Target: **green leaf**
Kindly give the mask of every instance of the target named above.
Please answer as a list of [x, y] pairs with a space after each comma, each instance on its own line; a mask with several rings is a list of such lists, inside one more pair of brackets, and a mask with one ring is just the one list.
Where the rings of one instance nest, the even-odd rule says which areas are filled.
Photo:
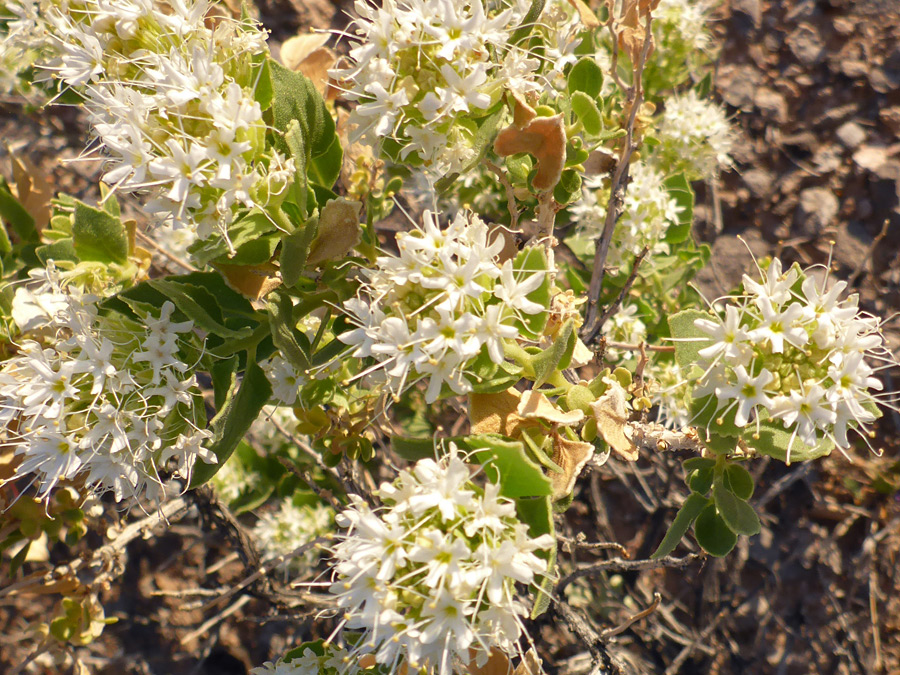
[[301, 123], [296, 120], [290, 120], [284, 133], [284, 141], [295, 163], [296, 170], [292, 190], [294, 199], [298, 208], [304, 216], [311, 211], [308, 205], [308, 184], [307, 175], [310, 158], [309, 150]]
[[226, 264], [235, 265], [242, 265], [249, 266], [262, 264], [270, 261], [281, 239], [280, 234], [273, 233], [261, 236], [240, 246], [236, 251], [233, 257], [229, 258]]
[[682, 369], [688, 370], [700, 361], [699, 351], [711, 344], [709, 335], [695, 326], [695, 320], [700, 319], [712, 319], [711, 315], [696, 309], [689, 309], [677, 313], [669, 317], [668, 322], [675, 349], [675, 357], [678, 364]]
[[725, 482], [726, 486], [739, 498], [746, 501], [752, 497], [754, 490], [754, 482], [750, 473], [742, 466], [738, 464], [731, 463], [726, 466], [724, 474]]
[[591, 99], [596, 99], [599, 95], [603, 85], [603, 72], [601, 68], [591, 56], [585, 56], [575, 63], [568, 75], [567, 86], [569, 94], [574, 96], [575, 92], [582, 92]]
[[287, 131], [288, 125], [292, 120], [297, 120], [301, 128], [307, 158], [317, 157], [326, 153], [330, 148], [335, 137], [335, 123], [328, 111], [324, 101], [311, 81], [300, 73], [290, 70], [269, 58], [269, 67], [272, 77], [274, 95], [272, 109], [274, 126], [283, 132]]
[[580, 171], [572, 168], [566, 168], [562, 173], [559, 181], [554, 188], [554, 199], [561, 205], [568, 204], [578, 199], [581, 195], [582, 180]]
[[694, 524], [694, 531], [698, 544], [708, 553], [716, 557], [722, 557], [726, 555], [733, 549], [737, 542], [737, 536], [728, 526], [718, 513], [714, 504], [711, 503], [701, 511]]
[[577, 337], [574, 331], [574, 320], [569, 320], [560, 330], [555, 340], [550, 346], [539, 353], [531, 357], [531, 362], [535, 375], [534, 388], [536, 389], [548, 381], [555, 372], [565, 369], [571, 360]]
[[575, 91], [571, 96], [571, 103], [573, 111], [578, 117], [583, 126], [586, 133], [593, 136], [599, 135], [603, 128], [601, 114], [593, 98], [581, 91]]
[[694, 192], [684, 174], [678, 174], [665, 180], [664, 184], [671, 197], [677, 202], [678, 206], [682, 209], [678, 216], [678, 224], [670, 226], [667, 230], [663, 239], [666, 243], [673, 244], [682, 243], [690, 237], [693, 220], [694, 198]]
[[46, 265], [48, 260], [53, 260], [58, 261], [65, 260], [75, 262], [80, 262], [75, 248], [73, 238], [65, 238], [46, 245], [36, 248], [35, 253], [42, 264]]
[[310, 246], [318, 231], [318, 218], [314, 217], [308, 220], [303, 228], [296, 231], [285, 237], [282, 241], [282, 248], [280, 256], [280, 268], [282, 279], [286, 287], [292, 287], [299, 281], [305, 268]]
[[230, 358], [216, 359], [210, 368], [210, 374], [213, 386], [214, 396], [214, 405], [217, 410], [222, 408], [226, 401], [236, 379], [238, 364], [238, 360], [237, 356], [231, 356]]
[[[736, 435], [721, 435], [710, 431], [708, 435], [705, 429], [700, 435], [700, 440], [705, 447], [715, 454], [720, 455], [729, 455], [734, 452], [737, 446], [737, 439]], [[734, 429], [739, 431], [736, 426]]]
[[522, 497], [540, 496], [552, 494], [551, 484], [538, 464], [528, 457], [521, 442], [515, 441], [497, 434], [483, 434], [456, 439], [457, 446], [464, 450], [472, 450], [474, 459], [483, 466], [487, 475], [500, 484], [500, 494], [511, 499]]
[[785, 429], [779, 421], [765, 420], [759, 425], [759, 434], [757, 439], [755, 425], [751, 425], [744, 431], [743, 440], [760, 454], [766, 455], [787, 463], [807, 461], [829, 455], [836, 445], [830, 438], [823, 438], [816, 446], [811, 447], [804, 443], [794, 435], [792, 430]]
[[263, 370], [251, 359], [239, 387], [234, 377], [223, 405], [211, 422], [210, 426], [213, 436], [209, 449], [217, 456], [218, 464], [202, 464], [198, 462], [194, 469], [191, 485], [193, 489], [209, 481], [227, 460], [233, 452], [272, 395], [272, 388]]
[[308, 174], [309, 179], [322, 186], [330, 188], [334, 185], [340, 175], [343, 158], [343, 150], [339, 138], [335, 135], [330, 146], [321, 156], [317, 157], [310, 162]]
[[[229, 238], [234, 248], [238, 250], [247, 244], [276, 231], [275, 225], [269, 216], [258, 210], [252, 210], [229, 227]], [[226, 263], [233, 262], [228, 257], [230, 248], [222, 237], [211, 237], [211, 238], [195, 242], [188, 249], [197, 265], [204, 265], [214, 260]]]
[[128, 235], [125, 227], [119, 219], [102, 210], [91, 207], [79, 201], [75, 205], [73, 232], [74, 247], [79, 259], [87, 261], [97, 261], [105, 263], [126, 263], [128, 258]]
[[11, 192], [4, 181], [0, 186], [0, 222], [4, 222], [10, 225], [22, 243], [36, 243], [41, 240], [33, 218]]
[[718, 513], [729, 529], [735, 533], [750, 536], [758, 534], [760, 530], [760, 521], [752, 507], [745, 501], [739, 498], [725, 487], [724, 482], [717, 482], [713, 488], [713, 495]]
[[405, 459], [415, 461], [426, 458], [433, 458], [445, 453], [452, 441], [459, 449], [472, 451], [471, 456], [474, 462], [483, 465], [486, 474], [492, 482], [500, 483], [500, 495], [513, 499], [522, 497], [543, 496], [553, 494], [549, 479], [544, 474], [540, 466], [526, 454], [522, 443], [497, 434], [483, 434], [479, 435], [441, 439], [437, 442], [432, 438], [413, 438], [396, 435], [391, 437], [391, 446], [394, 452]]
[[714, 469], [710, 468], [692, 470], [687, 477], [687, 485], [692, 491], [702, 494], [707, 494], [714, 480]]
[[261, 110], [266, 111], [270, 106], [274, 98], [274, 85], [270, 65], [270, 59], [265, 55], [258, 67], [256, 74], [256, 85], [254, 89], [254, 98], [259, 103]]
[[538, 19], [543, 11], [546, 0], [532, 0], [528, 11], [523, 18], [522, 22], [513, 33], [510, 38], [510, 45], [516, 45], [530, 35], [533, 30]]
[[153, 280], [146, 282], [149, 286], [168, 297], [178, 308], [182, 312], [195, 323], [196, 327], [208, 332], [226, 338], [242, 338], [249, 337], [253, 331], [248, 327], [243, 327], [237, 330], [226, 327], [221, 318], [221, 311], [219, 305], [220, 297], [201, 286], [186, 282], [184, 277], [169, 277], [165, 279]]
[[[535, 538], [548, 533], [555, 538], [555, 529], [553, 519], [553, 507], [549, 496], [524, 498], [515, 500], [518, 519], [528, 526], [528, 533], [530, 537]], [[549, 606], [552, 598], [551, 594], [556, 580], [555, 572], [557, 555], [555, 544], [549, 551], [540, 550], [534, 551], [538, 557], [547, 561], [548, 566], [547, 573], [539, 578], [536, 583], [537, 588], [531, 614], [531, 618], [536, 618], [545, 612]]]
[[701, 494], [693, 492], [686, 500], [678, 511], [674, 520], [656, 551], [651, 555], [651, 559], [664, 557], [673, 552], [686, 533], [691, 525], [705, 507], [710, 504], [710, 500]]
[[712, 73], [709, 72], [693, 87], [698, 97], [702, 99], [708, 97], [711, 91], [712, 85]]
[[467, 373], [474, 382], [472, 386], [472, 392], [481, 394], [496, 393], [507, 390], [521, 379], [523, 369], [519, 364], [504, 362], [498, 365], [492, 361], [485, 349], [467, 366]]
[[697, 457], [686, 459], [682, 464], [685, 472], [702, 469], [709, 469], [714, 467], [717, 461], [711, 458]]
[[276, 291], [273, 295], [276, 299], [268, 303], [269, 321], [273, 342], [280, 352], [291, 364], [298, 373], [305, 373], [310, 367], [310, 355], [301, 344], [308, 345], [305, 337], [296, 330], [296, 323], [293, 318], [293, 306], [290, 296], [286, 293]]
[[[736, 426], [735, 419], [738, 407], [734, 406], [729, 410], [720, 412], [717, 408], [719, 404], [715, 393], [699, 399], [693, 399], [691, 403], [692, 423], [696, 428], [701, 429], [700, 438], [705, 445], [718, 454], [727, 454], [735, 449], [737, 439], [745, 432], [745, 428]], [[731, 437], [731, 441], [726, 440]]]

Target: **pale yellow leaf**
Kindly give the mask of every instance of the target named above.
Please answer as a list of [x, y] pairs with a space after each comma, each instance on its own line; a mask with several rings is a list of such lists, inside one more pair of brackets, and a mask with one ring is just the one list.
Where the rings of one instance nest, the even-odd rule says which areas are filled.
[[537, 418], [551, 423], [569, 426], [580, 423], [586, 417], [581, 410], [563, 411], [551, 402], [542, 392], [530, 390], [523, 393], [517, 409], [518, 414], [524, 418]]
[[640, 456], [637, 449], [625, 433], [625, 429], [629, 416], [626, 391], [614, 378], [608, 378], [604, 380], [608, 386], [607, 391], [591, 405], [598, 430], [604, 440], [615, 452], [628, 461], [635, 461]]
[[585, 465], [592, 458], [594, 451], [594, 444], [578, 441], [573, 441], [561, 436], [556, 436], [553, 441], [554, 454], [551, 460], [562, 469], [562, 473], [550, 473], [549, 477], [553, 491], [552, 500], [557, 501], [572, 493], [576, 479]]

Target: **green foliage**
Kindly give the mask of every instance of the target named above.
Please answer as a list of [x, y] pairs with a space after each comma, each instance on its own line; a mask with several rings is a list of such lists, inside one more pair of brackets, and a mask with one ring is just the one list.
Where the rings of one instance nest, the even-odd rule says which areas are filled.
[[242, 378], [238, 383], [237, 373], [232, 371], [230, 384], [223, 404], [209, 425], [214, 437], [208, 447], [219, 461], [215, 464], [198, 464], [194, 469], [191, 486], [195, 488], [207, 482], [229, 458], [272, 395], [272, 388], [265, 374], [258, 365], [251, 360]]
[[577, 93], [582, 93], [591, 100], [596, 99], [599, 95], [603, 85], [604, 74], [601, 68], [592, 57], [584, 57], [578, 60], [570, 71], [567, 80], [567, 86], [569, 94], [573, 96]]

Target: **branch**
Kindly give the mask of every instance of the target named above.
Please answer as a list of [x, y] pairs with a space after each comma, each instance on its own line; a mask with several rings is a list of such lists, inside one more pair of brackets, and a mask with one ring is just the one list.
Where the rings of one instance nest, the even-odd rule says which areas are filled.
[[640, 571], [663, 568], [683, 569], [700, 560], [705, 559], [705, 555], [697, 554], [690, 554], [680, 558], [669, 556], [657, 559], [631, 560], [615, 559], [594, 563], [577, 569], [559, 582], [556, 587], [555, 594], [559, 597], [567, 586], [579, 578], [593, 575], [600, 572], [621, 572]]
[[518, 230], [518, 222], [520, 214], [517, 206], [513, 187], [503, 170], [485, 157], [484, 162], [487, 168], [497, 175], [499, 180], [505, 189], [509, 213], [511, 218], [510, 225], [511, 230]]
[[626, 296], [631, 289], [637, 277], [639, 268], [642, 262], [649, 252], [649, 246], [644, 246], [633, 262], [631, 271], [624, 285], [615, 299], [604, 311], [597, 320], [595, 325], [587, 335], [583, 338], [586, 343], [590, 343], [598, 334], [609, 317], [617, 311]]
[[[634, 69], [634, 81], [627, 94], [627, 101], [630, 107], [626, 128], [626, 135], [621, 157], [617, 163], [610, 187], [610, 195], [603, 229], [597, 242], [588, 294], [588, 303], [583, 334], [596, 336], [600, 329], [597, 325], [598, 317], [598, 304], [603, 282], [604, 270], [614, 229], [622, 209], [625, 189], [628, 179], [628, 170], [631, 157], [637, 146], [634, 140], [634, 127], [637, 113], [643, 102], [642, 74], [652, 41], [652, 16], [648, 13], [644, 40], [639, 60]], [[614, 38], [613, 43], [617, 46], [617, 37], [613, 30]]]

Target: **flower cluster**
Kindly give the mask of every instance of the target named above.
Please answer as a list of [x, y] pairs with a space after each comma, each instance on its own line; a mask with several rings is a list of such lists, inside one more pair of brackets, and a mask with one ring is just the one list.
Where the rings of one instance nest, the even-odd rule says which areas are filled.
[[796, 265], [784, 273], [780, 261], [775, 259], [764, 274], [762, 283], [743, 276], [744, 295], [738, 302], [726, 305], [724, 318], [696, 319], [695, 326], [710, 337], [711, 344], [698, 351], [706, 369], [694, 392], [694, 397], [711, 396], [707, 404], [714, 406], [720, 418], [732, 411], [737, 428], [770, 419], [780, 421], [792, 436], [786, 459], [790, 463], [790, 452], [795, 440], [814, 448], [827, 439], [842, 449], [849, 447], [848, 430], [867, 431], [867, 425], [876, 419], [878, 398], [872, 391], [883, 388], [866, 359], [890, 360], [876, 319], [859, 312], [857, 295], [838, 300], [848, 284], [840, 280], [830, 286], [802, 272]]
[[651, 399], [653, 404], [658, 407], [657, 421], [668, 428], [677, 429], [690, 425], [691, 419], [690, 404], [690, 383], [684, 375], [679, 365], [673, 360], [666, 360], [657, 363], [652, 361], [651, 373], [656, 383]]
[[50, 1], [41, 15], [52, 39], [58, 43], [59, 56], [41, 65], [48, 77], [53, 75], [82, 95], [99, 148], [107, 159], [104, 181], [123, 191], [149, 191], [153, 197], [145, 208], [165, 223], [194, 228], [202, 239], [217, 231], [227, 238], [227, 228], [240, 209], [266, 205], [280, 198], [293, 177], [294, 163], [265, 145], [266, 127], [255, 91], [266, 52], [265, 35], [255, 24], [217, 17], [213, 28], [207, 24], [210, 7], [206, 0], [90, 0], [55, 4]]
[[[662, 240], [668, 228], [677, 223], [681, 209], [665, 187], [663, 174], [652, 165], [639, 161], [631, 164], [629, 171], [630, 179], [625, 191], [622, 214], [616, 225], [608, 256], [608, 264], [614, 273], [628, 272], [624, 268], [630, 259], [647, 247], [651, 253], [668, 252], [668, 247]], [[581, 199], [569, 208], [581, 231], [596, 237], [603, 229], [609, 197], [608, 180], [606, 176], [593, 176], [585, 180]]]
[[38, 3], [34, 0], [2, 0], [0, 4], [0, 93], [18, 92], [25, 94], [30, 94], [31, 83], [26, 81], [25, 74], [35, 63], [52, 51], [52, 47], [48, 42], [44, 32], [43, 23], [38, 16]]
[[534, 554], [555, 545], [551, 535], [530, 538], [526, 526], [516, 519], [514, 503], [499, 497], [499, 485], [488, 482], [482, 491], [470, 481], [469, 466], [457, 456], [454, 444], [441, 460], [420, 460], [411, 471], [402, 471], [394, 484], [382, 484], [378, 494], [385, 504], [384, 510], [374, 511], [360, 498], [338, 517], [338, 524], [350, 529], [333, 551], [337, 577], [331, 589], [346, 612], [345, 627], [365, 631], [354, 651], [359, 654], [374, 654], [377, 663], [388, 665], [392, 673], [402, 660], [413, 670], [426, 667], [440, 675], [450, 675], [456, 665], [474, 660], [482, 666], [493, 648], [509, 654], [520, 654], [521, 617], [528, 611], [515, 597], [515, 583], [529, 585], [547, 571], [547, 562]]
[[472, 383], [466, 371], [471, 362], [481, 355], [498, 364], [504, 363], [504, 342], [518, 339], [521, 316], [537, 314], [546, 310], [546, 306], [528, 297], [545, 283], [546, 274], [543, 270], [517, 269], [513, 259], [498, 264], [497, 258], [504, 245], [502, 237], [491, 238], [486, 225], [476, 216], [459, 213], [446, 230], [440, 230], [436, 215], [425, 211], [423, 227], [397, 235], [398, 255], [380, 256], [364, 287], [365, 297], [351, 299], [343, 305], [345, 311], [358, 328], [340, 336], [341, 341], [355, 347], [353, 357], [374, 357], [386, 373], [388, 389], [398, 395], [411, 380], [428, 379], [426, 402], [436, 401], [445, 383], [458, 395], [471, 391]]
[[356, 139], [365, 137], [372, 146], [389, 137], [397, 144], [398, 159], [423, 164], [429, 176], [438, 176], [463, 169], [475, 157], [473, 118], [485, 116], [507, 90], [523, 95], [544, 89], [553, 78], [550, 74], [575, 60], [577, 17], [560, 2], [547, 3], [558, 10], [550, 15], [553, 38], [540, 58], [513, 44], [510, 38], [532, 5], [524, 0], [507, 0], [498, 3], [479, 0], [463, 3], [452, 0], [399, 0], [376, 7], [363, 0], [356, 0], [355, 7], [359, 17], [354, 22], [356, 44], [349, 50], [349, 64], [332, 72], [346, 86], [348, 98], [359, 102], [350, 119]]
[[[297, 505], [291, 498], [282, 501], [276, 511], [262, 513], [253, 530], [253, 534], [260, 550], [264, 557], [269, 558], [289, 554], [299, 547], [317, 538], [333, 531], [334, 514], [329, 507], [321, 503]], [[314, 568], [321, 554], [318, 550], [310, 549], [301, 556], [286, 560], [283, 566], [286, 569], [300, 570]]]
[[293, 656], [287, 656], [276, 663], [267, 662], [262, 666], [252, 669], [249, 675], [381, 675], [385, 671], [376, 665], [363, 667], [352, 655], [348, 650], [331, 644], [321, 646], [314, 644], [315, 648], [302, 646], [294, 651], [302, 652]]
[[695, 91], [691, 90], [684, 94], [666, 99], [664, 112], [656, 135], [660, 143], [657, 151], [661, 164], [674, 173], [683, 172], [689, 180], [710, 179], [718, 175], [719, 171], [729, 169], [733, 163], [730, 157], [734, 138], [734, 133], [726, 118], [724, 109], [711, 101], [700, 98]]
[[714, 3], [707, 0], [661, 0], [652, 12], [654, 35], [661, 51], [667, 51], [682, 54], [701, 52], [706, 51], [710, 46], [712, 36], [709, 31], [709, 13]]
[[13, 316], [23, 317], [23, 327], [43, 340], [22, 339], [18, 354], [4, 362], [0, 371], [0, 417], [4, 425], [1, 444], [21, 455], [13, 480], [33, 473], [39, 498], [46, 499], [60, 480], [81, 481], [96, 494], [112, 490], [117, 501], [144, 494], [151, 499], [159, 498], [163, 484], [159, 471], [168, 470], [189, 479], [197, 457], [214, 464], [216, 458], [202, 444], [211, 434], [200, 426], [205, 423], [202, 399], [194, 376], [179, 354], [181, 335], [192, 330], [192, 322], [172, 322], [173, 304], [167, 301], [157, 314], [140, 313], [143, 326], [119, 314], [102, 312], [93, 298], [59, 286], [54, 269], [49, 268], [43, 286], [19, 288], [13, 302]]

